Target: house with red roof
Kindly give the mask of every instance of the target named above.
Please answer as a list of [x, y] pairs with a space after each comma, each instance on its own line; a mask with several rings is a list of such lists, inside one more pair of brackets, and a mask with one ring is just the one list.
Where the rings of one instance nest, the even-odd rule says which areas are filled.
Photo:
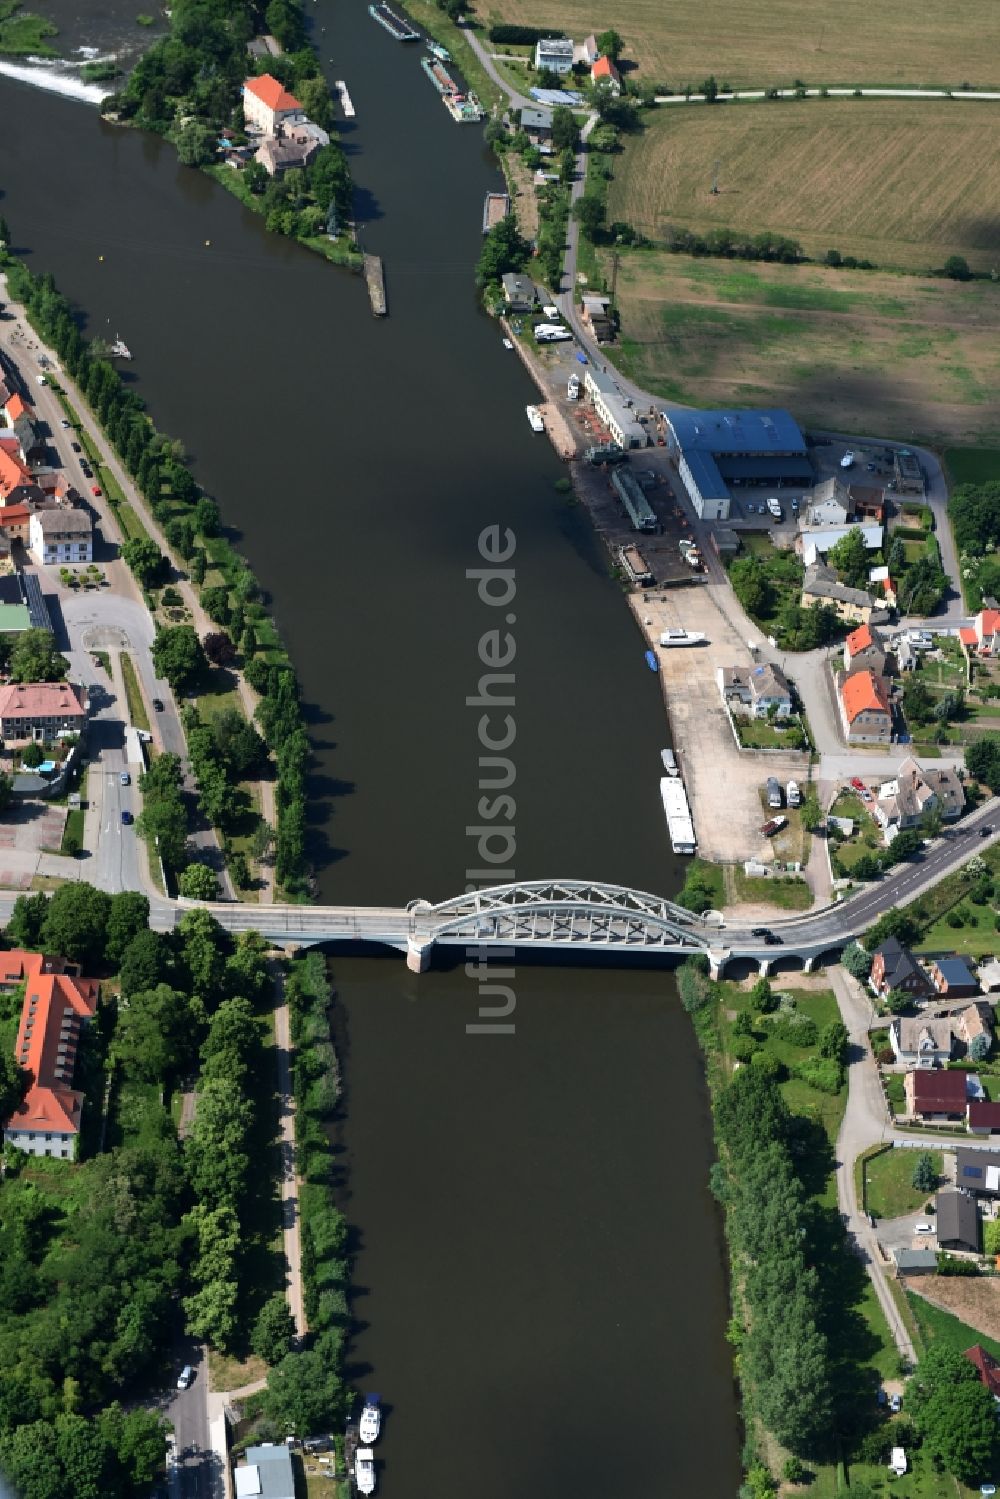
[[13, 427], [16, 421], [22, 417], [26, 416], [30, 419], [34, 414], [32, 409], [18, 392], [9, 397], [5, 404], [4, 409], [7, 420], [9, 426]]
[[[32, 1155], [75, 1159], [84, 1102], [82, 1092], [73, 1088], [78, 1042], [83, 1029], [96, 1013], [100, 993], [98, 981], [59, 973], [28, 973], [15, 1054], [20, 1067], [31, 1079], [23, 1101], [4, 1125], [4, 1141]], [[26, 955], [21, 954], [22, 967]]]
[[255, 128], [267, 135], [275, 135], [280, 125], [295, 123], [305, 118], [302, 104], [275, 78], [269, 74], [246, 79], [242, 91], [244, 118], [248, 127]]
[[866, 623], [859, 626], [847, 636], [844, 646], [844, 670], [849, 673], [867, 669], [880, 677], [885, 674], [887, 654], [883, 638], [877, 629]]
[[620, 95], [622, 86], [620, 75], [614, 63], [609, 57], [601, 56], [594, 61], [591, 67], [591, 80], [594, 85], [615, 95]]
[[979, 1136], [1000, 1132], [1000, 1102], [992, 1102], [985, 1100], [969, 1101], [967, 1118], [970, 1132]]
[[964, 1118], [967, 1110], [967, 1092], [966, 1073], [961, 1070], [931, 1069], [916, 1068], [904, 1074], [904, 1091], [907, 1115], [925, 1119]]
[[841, 673], [838, 680], [838, 698], [845, 737], [848, 743], [874, 743], [889, 744], [892, 736], [892, 716], [886, 679], [870, 670], [861, 670], [845, 676]]
[[980, 1345], [977, 1344], [963, 1351], [963, 1356], [970, 1360], [976, 1368], [981, 1382], [995, 1400], [1000, 1401], [1000, 1362]]
[[994, 656], [1000, 654], [1000, 609], [993, 607], [984, 607], [976, 616], [972, 626], [962, 628], [959, 632], [960, 640], [967, 654], [974, 654], [982, 656]]
[[9, 743], [30, 740], [46, 741], [66, 733], [79, 733], [85, 726], [87, 715], [86, 701], [82, 689], [68, 682], [58, 683], [11, 683], [0, 688], [0, 738]]
[[18, 440], [16, 450], [11, 452], [11, 444], [7, 442], [0, 443], [0, 506], [4, 503], [13, 490], [33, 483], [33, 477], [30, 469], [20, 456], [20, 444]]
[[68, 962], [65, 958], [19, 949], [0, 951], [0, 992], [11, 992], [26, 981], [36, 979], [43, 975], [56, 974], [78, 977], [80, 970], [79, 965]]

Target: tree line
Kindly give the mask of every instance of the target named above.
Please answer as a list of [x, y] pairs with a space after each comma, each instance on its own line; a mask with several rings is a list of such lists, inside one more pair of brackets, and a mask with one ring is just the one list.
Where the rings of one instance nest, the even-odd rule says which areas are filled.
[[[54, 348], [83, 392], [158, 521], [173, 530], [189, 563], [192, 580], [204, 579], [208, 561], [225, 576], [226, 587], [205, 592], [227, 594], [226, 609], [231, 628], [238, 628], [245, 677], [258, 692], [278, 681], [282, 706], [281, 727], [284, 737], [294, 741], [294, 752], [278, 756], [278, 824], [275, 832], [278, 879], [292, 894], [304, 889], [308, 867], [305, 844], [305, 773], [309, 753], [295, 672], [279, 645], [262, 654], [258, 637], [266, 617], [256, 577], [220, 532], [219, 511], [214, 501], [202, 492], [182, 457], [179, 445], [155, 430], [137, 393], [125, 386], [113, 366], [95, 353], [80, 333], [72, 308], [49, 275], [37, 277], [0, 249], [11, 296], [25, 304], [34, 327]], [[207, 667], [204, 649], [191, 625], [160, 627], [153, 648], [154, 664], [176, 690], [195, 682]], [[154, 542], [147, 538], [126, 542], [121, 551], [144, 589], [166, 576], [170, 565]], [[263, 702], [257, 714], [270, 749], [274, 747], [260, 713], [266, 712]], [[221, 602], [209, 597], [218, 615]]]

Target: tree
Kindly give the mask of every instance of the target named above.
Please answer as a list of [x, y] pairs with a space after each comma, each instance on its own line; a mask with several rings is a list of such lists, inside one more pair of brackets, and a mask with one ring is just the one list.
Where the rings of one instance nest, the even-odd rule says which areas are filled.
[[165, 1082], [169, 1077], [185, 1071], [193, 1059], [193, 1016], [186, 997], [162, 982], [152, 989], [130, 995], [120, 1010], [113, 1046], [114, 1054], [127, 1073], [149, 1082]]
[[889, 991], [885, 998], [886, 1005], [890, 1012], [895, 1015], [904, 1014], [913, 1008], [913, 997], [905, 990], [896, 988]]
[[205, 671], [205, 655], [195, 630], [189, 625], [167, 626], [157, 632], [152, 651], [154, 664], [157, 674], [165, 678], [175, 690], [182, 690]]
[[229, 940], [221, 926], [211, 913], [201, 907], [184, 912], [177, 929], [181, 940], [181, 956], [192, 992], [207, 1002], [217, 1002], [226, 960], [230, 950]]
[[206, 656], [212, 665], [219, 666], [228, 666], [236, 659], [237, 651], [230, 636], [224, 631], [211, 632], [204, 637], [203, 646]]
[[230, 777], [234, 780], [244, 779], [258, 768], [266, 753], [266, 747], [260, 734], [238, 709], [230, 708], [217, 715], [211, 726], [217, 752], [222, 760]]
[[800, 817], [803, 828], [810, 833], [815, 832], [820, 825], [823, 816], [818, 798], [815, 792], [809, 791], [803, 801], [800, 810]]
[[912, 1177], [912, 1185], [916, 1190], [927, 1193], [935, 1190], [938, 1184], [939, 1175], [932, 1153], [924, 1151], [917, 1154]]
[[778, 1006], [778, 1001], [767, 978], [762, 976], [754, 984], [750, 992], [750, 1001], [752, 1006], [762, 1014], [774, 1012]]
[[596, 36], [597, 46], [600, 54], [609, 57], [613, 62], [617, 63], [624, 49], [624, 41], [620, 34], [614, 29], [609, 29]]
[[33, 741], [27, 744], [21, 753], [22, 764], [29, 769], [37, 768], [43, 762], [44, 754], [40, 745]]
[[504, 274], [520, 270], [527, 264], [531, 251], [530, 243], [520, 235], [514, 215], [507, 215], [486, 234], [477, 266], [476, 281], [478, 286], [483, 287], [500, 280]]
[[319, 75], [302, 81], [296, 85], [297, 96], [307, 116], [324, 130], [330, 131], [335, 124], [333, 104], [329, 89], [324, 78]]
[[146, 536], [126, 540], [121, 547], [122, 557], [141, 585], [148, 588], [164, 580], [169, 571], [169, 562], [154, 541]]
[[48, 910], [48, 900], [43, 891], [31, 896], [20, 895], [16, 898], [6, 930], [7, 939], [16, 946], [30, 950], [40, 950], [43, 944], [42, 933]]
[[279, 1293], [272, 1296], [263, 1306], [254, 1325], [250, 1338], [251, 1348], [256, 1355], [272, 1366], [279, 1364], [290, 1351], [295, 1334], [295, 1324], [289, 1312], [286, 1297]]
[[900, 830], [882, 855], [883, 860], [888, 866], [914, 858], [923, 848], [923, 835], [920, 829], [914, 828]]
[[852, 527], [828, 552], [828, 562], [837, 572], [842, 581], [849, 587], [862, 587], [867, 585], [870, 562], [861, 527]]
[[969, 1057], [974, 1061], [979, 1062], [984, 1061], [988, 1058], [991, 1048], [991, 1041], [989, 1035], [984, 1032], [980, 1032], [973, 1037], [968, 1049]]
[[1000, 475], [981, 484], [963, 484], [953, 490], [947, 506], [957, 545], [962, 553], [978, 556], [992, 544], [1000, 542]]
[[210, 901], [218, 896], [218, 883], [216, 875], [204, 863], [191, 863], [180, 874], [178, 883], [181, 896], [187, 899]]
[[65, 956], [88, 967], [98, 964], [103, 957], [108, 923], [111, 911], [111, 896], [82, 881], [61, 885], [49, 899], [42, 932], [44, 950]]
[[760, 558], [752, 556], [735, 562], [730, 569], [730, 582], [741, 605], [746, 612], [755, 618], [769, 615], [773, 605], [773, 588], [766, 569]]
[[594, 194], [584, 193], [576, 202], [573, 209], [573, 217], [579, 224], [587, 239], [593, 242], [600, 233], [604, 225], [606, 214], [605, 206], [602, 200]]
[[579, 128], [571, 109], [561, 104], [553, 110], [551, 132], [552, 145], [557, 152], [566, 149], [575, 150], [579, 140]]
[[914, 1423], [923, 1440], [923, 1449], [929, 1458], [964, 1483], [972, 1485], [989, 1476], [997, 1446], [997, 1424], [993, 1397], [980, 1382], [976, 1368], [958, 1351], [933, 1343], [929, 1348], [907, 1386], [906, 1403]]
[[127, 997], [135, 993], [156, 988], [159, 984], [170, 981], [175, 974], [176, 962], [172, 939], [168, 936], [148, 929], [137, 934], [127, 945], [121, 958], [119, 970], [119, 980], [122, 994]]
[[846, 1027], [839, 1019], [828, 1023], [821, 1032], [819, 1042], [819, 1056], [835, 1061], [842, 1067], [846, 1064], [849, 1047], [849, 1035]]
[[967, 261], [963, 256], [955, 254], [947, 258], [943, 267], [944, 275], [951, 279], [963, 281], [971, 280], [972, 274]]
[[905, 910], [897, 908], [893, 908], [883, 914], [864, 935], [864, 946], [871, 953], [889, 937], [895, 937], [902, 945], [908, 945], [916, 941], [920, 933], [920, 926], [915, 917]]
[[19, 636], [12, 650], [9, 669], [13, 680], [19, 682], [44, 682], [65, 680], [68, 664], [64, 657], [56, 650], [54, 637], [51, 631], [42, 629], [29, 629]]
[[966, 747], [966, 765], [969, 775], [988, 787], [994, 794], [1000, 793], [1000, 734], [991, 733]]
[[841, 962], [851, 976], [863, 982], [867, 980], [871, 972], [872, 964], [872, 956], [854, 939], [844, 950], [841, 956]]
[[717, 99], [719, 91], [717, 81], [714, 75], [711, 75], [702, 82], [700, 91], [703, 95], [706, 103], [710, 104], [714, 104]]
[[195, 547], [195, 533], [192, 521], [187, 516], [180, 516], [170, 520], [164, 528], [164, 534], [169, 545], [183, 557], [187, 559], [192, 557]]
[[286, 1355], [270, 1374], [264, 1398], [264, 1412], [280, 1431], [302, 1433], [327, 1430], [339, 1420], [343, 1407], [343, 1386], [336, 1372], [340, 1358], [330, 1358], [325, 1351], [327, 1346], [338, 1346], [333, 1334], [327, 1333], [310, 1350]]
[[215, 159], [217, 135], [211, 128], [197, 120], [189, 120], [182, 127], [175, 139], [178, 158], [182, 164], [192, 167], [200, 167], [209, 163]]
[[135, 891], [123, 891], [113, 895], [105, 935], [105, 958], [111, 965], [118, 965], [135, 937], [147, 930], [150, 906], [147, 896]]

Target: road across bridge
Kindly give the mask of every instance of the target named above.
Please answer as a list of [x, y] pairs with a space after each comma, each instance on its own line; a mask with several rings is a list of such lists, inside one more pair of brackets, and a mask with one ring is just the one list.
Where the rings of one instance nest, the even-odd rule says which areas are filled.
[[[437, 945], [475, 948], [479, 957], [510, 956], [511, 950], [660, 955], [680, 958], [703, 952], [716, 975], [733, 959], [751, 960], [766, 974], [778, 957], [797, 957], [807, 969], [867, 929], [882, 912], [915, 900], [923, 891], [999, 836], [993, 820], [999, 813], [995, 799], [930, 845], [919, 860], [902, 863], [883, 879], [842, 902], [769, 924], [777, 941], [767, 942], [744, 923], [728, 923], [718, 911], [699, 917], [668, 899], [627, 887], [596, 881], [558, 880], [524, 881], [478, 890], [435, 904], [420, 899], [396, 907], [210, 904], [206, 907], [230, 933], [255, 930], [279, 946], [308, 946], [342, 942], [382, 944], [404, 953], [412, 971], [424, 971]], [[157, 901], [163, 925], [172, 925], [178, 909], [201, 903]]]

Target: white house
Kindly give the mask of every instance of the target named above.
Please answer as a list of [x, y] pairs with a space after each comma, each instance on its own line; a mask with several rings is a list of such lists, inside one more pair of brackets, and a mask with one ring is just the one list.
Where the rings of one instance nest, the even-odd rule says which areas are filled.
[[29, 549], [43, 564], [88, 563], [92, 561], [92, 524], [90, 516], [84, 509], [56, 508], [38, 510], [31, 514], [29, 524]]
[[718, 669], [716, 678], [723, 701], [737, 712], [743, 712], [762, 719], [772, 714], [779, 719], [786, 719], [791, 715], [793, 707], [791, 690], [786, 678], [778, 666], [768, 663], [748, 667], [727, 667]]
[[539, 70], [546, 69], [558, 74], [567, 74], [572, 70], [574, 54], [574, 45], [572, 39], [545, 38], [536, 42], [535, 57], [535, 67]]
[[302, 104], [275, 78], [268, 73], [259, 77], [247, 78], [243, 86], [243, 108], [246, 124], [268, 135], [275, 135], [278, 125], [296, 123], [305, 117]]
[[951, 1058], [954, 1031], [951, 1019], [941, 1019], [907, 1018], [894, 1019], [889, 1031], [890, 1043], [897, 1061], [909, 1067], [928, 1068], [944, 1065]]

